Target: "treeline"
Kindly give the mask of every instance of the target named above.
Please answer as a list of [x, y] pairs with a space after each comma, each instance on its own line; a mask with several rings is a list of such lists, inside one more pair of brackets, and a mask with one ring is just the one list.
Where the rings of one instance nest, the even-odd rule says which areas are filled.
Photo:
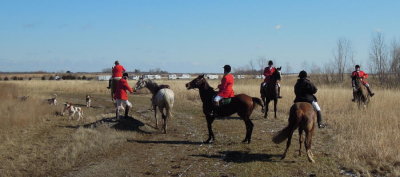
[[[372, 37], [369, 52], [369, 57], [362, 63], [356, 62], [354, 49], [350, 40], [345, 38], [339, 38], [333, 50], [333, 55], [332, 59], [325, 63], [319, 64], [312, 63], [311, 65], [306, 62], [301, 63], [301, 67], [321, 83], [328, 84], [339, 84], [348, 80], [352, 71], [354, 71], [354, 66], [357, 64], [361, 65], [361, 70], [366, 71], [370, 76], [372, 81], [373, 80], [383, 87], [400, 87], [400, 39], [393, 38], [389, 43], [385, 39], [383, 33], [377, 32]], [[262, 74], [263, 70], [267, 65], [268, 59], [265, 57], [261, 57], [255, 60], [250, 60], [248, 64], [240, 67], [234, 68], [234, 72], [238, 74], [250, 74], [255, 75]], [[286, 63], [282, 69], [282, 73], [298, 73], [298, 72], [292, 71], [290, 63]]]
[[[169, 72], [165, 70], [163, 70], [160, 68], [153, 68], [155, 69], [150, 69], [147, 71], [142, 71], [139, 69], [135, 69], [132, 71], [126, 71], [130, 73], [141, 74], [168, 74]], [[106, 69], [102, 69], [102, 73], [107, 73], [111, 74], [112, 73], [112, 69], [110, 68], [104, 68]]]

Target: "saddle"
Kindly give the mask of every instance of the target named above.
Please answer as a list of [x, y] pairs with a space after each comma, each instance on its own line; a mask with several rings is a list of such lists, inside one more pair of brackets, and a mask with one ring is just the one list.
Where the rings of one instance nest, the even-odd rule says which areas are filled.
[[[222, 98], [219, 102], [220, 107], [221, 105], [225, 105], [231, 103], [232, 98]], [[211, 99], [214, 100], [215, 96]]]
[[168, 85], [159, 85], [158, 88], [157, 88], [155, 93], [158, 93], [159, 90], [166, 88], [170, 89], [170, 86]]

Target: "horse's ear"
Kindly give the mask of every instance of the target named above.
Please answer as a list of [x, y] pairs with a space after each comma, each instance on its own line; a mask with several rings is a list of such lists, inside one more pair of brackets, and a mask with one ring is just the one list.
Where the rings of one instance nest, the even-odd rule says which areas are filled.
[[280, 71], [282, 67], [281, 66], [277, 68], [279, 71]]
[[199, 78], [204, 78], [204, 74], [200, 74], [202, 75], [199, 75]]

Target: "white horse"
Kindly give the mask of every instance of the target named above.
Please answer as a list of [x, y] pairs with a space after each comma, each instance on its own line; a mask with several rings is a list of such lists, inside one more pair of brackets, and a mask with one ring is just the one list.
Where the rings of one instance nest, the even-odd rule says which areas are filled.
[[[174, 101], [174, 93], [171, 89], [170, 90], [168, 85], [159, 85], [151, 80], [147, 79], [140, 78], [136, 84], [135, 89], [135, 90], [139, 90], [145, 87], [149, 89], [150, 90], [152, 94], [152, 98], [151, 100], [154, 111], [154, 115], [156, 122], [156, 126], [158, 129], [157, 110], [157, 106], [160, 112], [161, 112], [164, 124], [163, 130], [165, 134], [166, 133], [167, 125], [167, 118], [171, 118], [172, 116], [171, 112], [173, 107]], [[166, 113], [164, 113], [164, 108], [166, 111]]]

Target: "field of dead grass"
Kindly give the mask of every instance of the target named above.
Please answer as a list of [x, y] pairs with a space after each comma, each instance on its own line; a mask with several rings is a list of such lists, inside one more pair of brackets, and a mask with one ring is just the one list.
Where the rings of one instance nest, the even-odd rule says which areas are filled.
[[[0, 108], [1, 119], [0, 126], [2, 130], [0, 150], [2, 159], [0, 173], [10, 176], [22, 176], [29, 174], [36, 176], [65, 174], [74, 169], [79, 164], [86, 162], [88, 157], [96, 159], [99, 154], [107, 155], [111, 149], [121, 145], [131, 134], [107, 128], [95, 129], [89, 129], [79, 128], [73, 131], [69, 129], [55, 128], [49, 120], [54, 118], [54, 113], [62, 107], [51, 107], [42, 101], [50, 97], [55, 93], [59, 95], [59, 102], [68, 101], [74, 101], [83, 104], [83, 95], [88, 94], [94, 95], [100, 107], [104, 104], [109, 104], [107, 82], [93, 81], [11, 81], [1, 83], [0, 94], [2, 101]], [[400, 154], [399, 150], [400, 124], [398, 104], [400, 97], [400, 90], [375, 89], [376, 94], [366, 110], [359, 110], [355, 104], [351, 102], [351, 88], [320, 86], [316, 85], [319, 89], [317, 94], [324, 118], [329, 126], [324, 130], [317, 130], [317, 134], [325, 130], [322, 144], [330, 145], [318, 151], [332, 151], [334, 160], [340, 165], [331, 168], [341, 168], [354, 174], [373, 175], [400, 175]], [[159, 82], [170, 85], [176, 94], [175, 114], [188, 114], [201, 115], [199, 96], [197, 91], [187, 90], [183, 85], [189, 81], [181, 80], [164, 80]], [[284, 78], [282, 84], [282, 94], [284, 98], [280, 100], [279, 105], [279, 125], [285, 125], [288, 111], [294, 98], [293, 87], [296, 78]], [[234, 89], [236, 93], [244, 93], [254, 96], [259, 96], [259, 80], [248, 80], [237, 80]], [[89, 122], [112, 116], [112, 107], [85, 110]], [[256, 171], [263, 167], [263, 163], [259, 162], [249, 168], [244, 165], [238, 176], [255, 175], [261, 175]], [[133, 97], [133, 104], [140, 104], [149, 107], [148, 97], [139, 94]], [[31, 96], [25, 103], [17, 99], [21, 96]], [[45, 135], [52, 136], [52, 141], [40, 139]], [[297, 148], [297, 140], [293, 139], [292, 150]], [[212, 86], [216, 87], [219, 81], [209, 81]], [[11, 157], [6, 154], [21, 153], [16, 157]], [[67, 126], [72, 123], [61, 122], [62, 126]], [[37, 157], [30, 157], [26, 154], [37, 154]], [[135, 81], [129, 81], [130, 85], [134, 85]], [[49, 165], [52, 167], [44, 167], [40, 165]], [[46, 153], [38, 153], [42, 150]], [[62, 144], [66, 146], [57, 147]], [[204, 135], [207, 132], [200, 132]], [[275, 127], [279, 129], [283, 127]]]

